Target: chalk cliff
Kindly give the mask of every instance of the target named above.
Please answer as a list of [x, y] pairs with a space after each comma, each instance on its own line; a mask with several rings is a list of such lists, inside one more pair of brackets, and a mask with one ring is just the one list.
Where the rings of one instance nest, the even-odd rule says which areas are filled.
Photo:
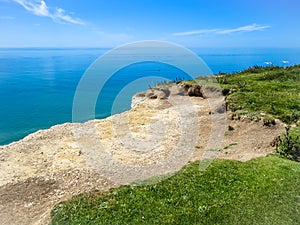
[[[132, 110], [100, 120], [93, 120], [83, 123], [68, 123], [54, 126], [49, 129], [36, 132], [19, 141], [0, 147], [0, 224], [8, 224], [12, 221], [16, 224], [45, 224], [49, 219], [49, 213], [52, 207], [60, 201], [69, 198], [73, 195], [97, 189], [103, 190], [136, 180], [177, 171], [189, 161], [200, 159], [212, 159], [216, 157], [221, 157], [231, 159], [248, 160], [254, 157], [265, 155], [273, 151], [269, 144], [275, 136], [283, 131], [283, 127], [280, 123], [269, 129], [256, 122], [227, 121], [228, 114], [225, 110], [224, 98], [219, 90], [215, 88], [191, 87], [187, 88], [174, 84], [165, 89], [159, 88], [135, 95], [132, 101]], [[234, 127], [234, 131], [228, 131], [228, 124]], [[189, 94], [194, 90], [195, 94]]]

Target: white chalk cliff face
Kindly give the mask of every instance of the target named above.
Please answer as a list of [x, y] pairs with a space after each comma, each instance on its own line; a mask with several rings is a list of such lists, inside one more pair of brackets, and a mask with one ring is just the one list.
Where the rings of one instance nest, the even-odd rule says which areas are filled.
[[[127, 184], [136, 180], [177, 171], [189, 161], [200, 159], [211, 159], [218, 157], [233, 159], [246, 160], [272, 152], [269, 144], [274, 136], [280, 133], [284, 129], [279, 125], [273, 128], [263, 128], [261, 124], [252, 122], [231, 121], [230, 124], [235, 127], [235, 131], [227, 131], [226, 113], [224, 103], [224, 98], [217, 89], [204, 89], [205, 97], [190, 97], [180, 85], [173, 85], [167, 91], [157, 89], [133, 96], [132, 109], [126, 112], [101, 120], [94, 120], [83, 123], [70, 123], [54, 126], [46, 130], [42, 130], [30, 135], [19, 141], [5, 146], [0, 146], [0, 203], [0, 224], [4, 224], [12, 220], [17, 224], [45, 224], [49, 219], [49, 212], [56, 203], [75, 194], [97, 189], [104, 190], [122, 184]], [[236, 143], [224, 151], [217, 151], [233, 143]]]
[[[211, 117], [208, 112], [212, 110], [209, 100], [203, 98], [189, 97], [178, 93], [178, 87], [174, 85], [166, 95], [156, 90], [158, 97], [141, 96], [141, 94], [134, 96], [131, 110], [102, 120], [93, 120], [82, 124], [76, 123], [70, 123], [54, 126], [49, 129], [39, 131], [26, 137], [22, 140], [0, 148], [0, 186], [8, 183], [21, 181], [32, 177], [49, 176], [59, 171], [79, 169], [91, 170], [100, 174], [115, 182], [124, 184], [139, 179], [144, 179], [151, 176], [177, 171], [193, 157], [196, 146], [207, 147], [212, 131], [208, 130], [212, 127]], [[219, 94], [215, 99], [217, 105], [222, 105], [223, 99]], [[206, 132], [200, 134], [200, 127]], [[225, 120], [224, 114], [218, 114], [224, 116], [219, 118]], [[144, 95], [150, 95], [148, 90]], [[217, 145], [217, 140], [213, 141]]]

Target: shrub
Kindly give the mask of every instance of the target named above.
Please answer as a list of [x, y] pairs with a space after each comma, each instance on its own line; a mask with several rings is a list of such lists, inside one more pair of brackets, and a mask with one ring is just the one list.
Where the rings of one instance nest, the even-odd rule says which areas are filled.
[[234, 130], [234, 126], [233, 128], [230, 124], [228, 127], [228, 131], [233, 131]]
[[285, 133], [280, 137], [277, 138], [276, 148], [276, 152], [281, 156], [288, 159], [295, 161], [300, 162], [300, 141], [299, 136], [295, 130], [295, 134], [291, 133], [290, 127], [289, 125], [286, 129]]
[[270, 117], [265, 117], [264, 116], [263, 121], [264, 126], [269, 126], [277, 124], [276, 123], [274, 118]]
[[225, 96], [229, 94], [230, 90], [231, 89], [225, 88], [221, 90], [223, 91], [222, 92], [223, 96]]
[[241, 89], [245, 87], [246, 87], [247, 83], [245, 82], [238, 82], [238, 88]]

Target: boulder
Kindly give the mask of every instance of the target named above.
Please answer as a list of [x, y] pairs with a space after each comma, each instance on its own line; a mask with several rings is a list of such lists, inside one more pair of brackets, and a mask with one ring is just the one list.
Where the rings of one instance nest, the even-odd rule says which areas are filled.
[[167, 99], [169, 97], [170, 93], [171, 92], [167, 89], [161, 88], [151, 88], [146, 91], [145, 96], [150, 99]]
[[197, 97], [201, 97], [204, 98], [204, 93], [201, 86], [196, 84], [196, 85], [191, 84], [187, 84], [183, 82], [182, 82], [178, 84], [177, 85], [179, 95], [185, 95]]
[[192, 85], [188, 88], [187, 92], [189, 96], [201, 97], [205, 97], [204, 96], [201, 90], [201, 86], [197, 85]]

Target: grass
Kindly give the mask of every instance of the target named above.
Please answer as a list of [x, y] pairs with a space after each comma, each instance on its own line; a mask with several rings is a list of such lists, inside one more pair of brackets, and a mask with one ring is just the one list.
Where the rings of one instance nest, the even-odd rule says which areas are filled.
[[287, 68], [275, 67], [254, 67], [239, 73], [224, 75], [217, 78], [223, 89], [223, 93], [228, 93], [228, 106], [230, 110], [238, 114], [241, 113], [255, 117], [260, 113], [265, 113], [279, 119], [288, 124], [295, 123], [299, 124], [300, 114], [300, 65], [288, 67]]
[[107, 193], [93, 193], [79, 195], [70, 201], [59, 204], [52, 212], [52, 225], [61, 224], [188, 224], [300, 224], [300, 164], [295, 162], [273, 156], [269, 156], [252, 160], [245, 163], [227, 160], [215, 160], [205, 172], [199, 172], [199, 162], [192, 163], [186, 166], [172, 177], [159, 183], [146, 186], [124, 186], [111, 190]]

